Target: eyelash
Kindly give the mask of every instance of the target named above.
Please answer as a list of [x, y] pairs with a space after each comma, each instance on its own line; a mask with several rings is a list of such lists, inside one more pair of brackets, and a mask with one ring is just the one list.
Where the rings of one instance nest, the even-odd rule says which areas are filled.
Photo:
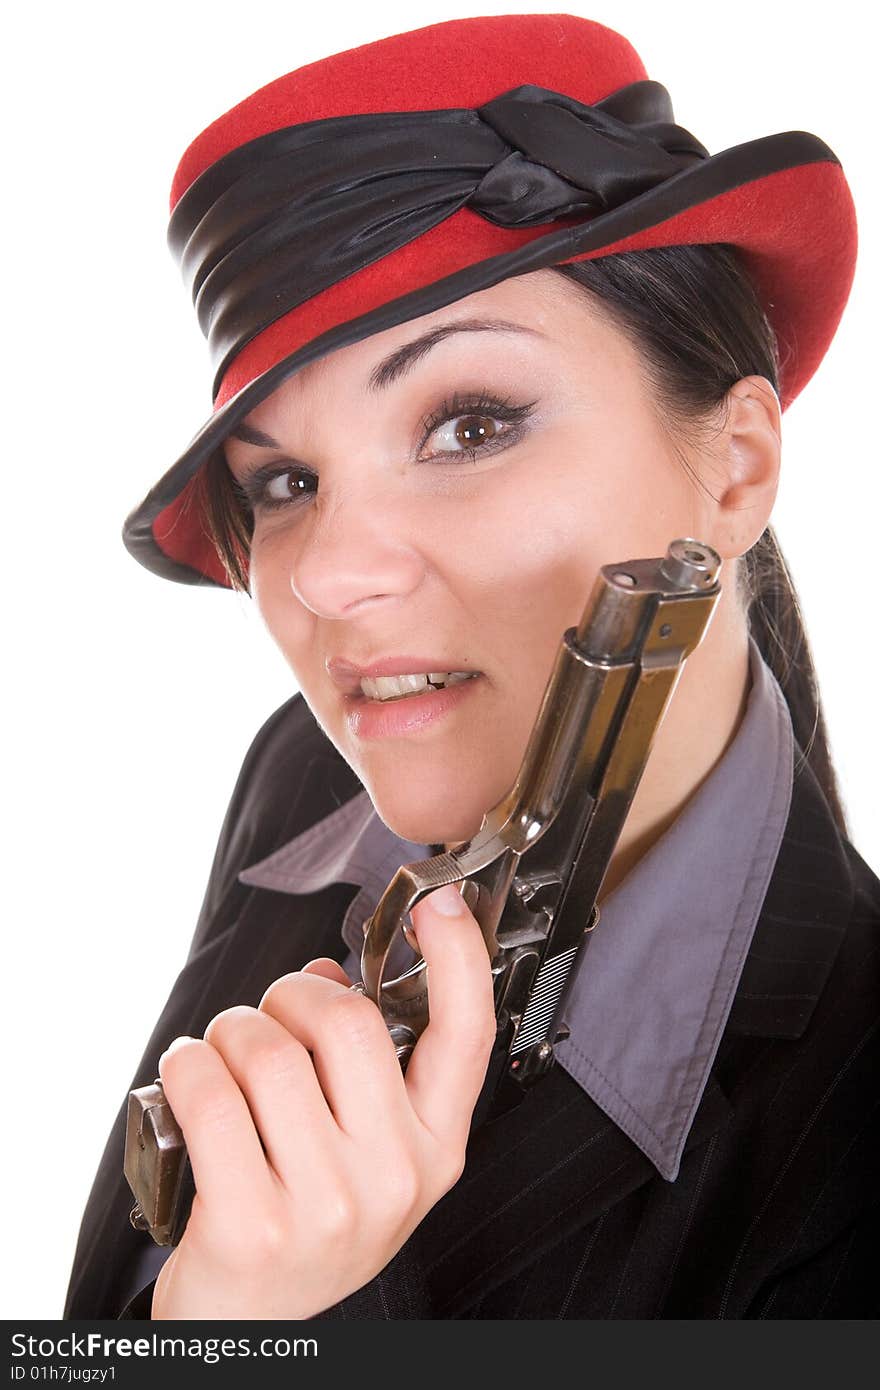
[[[495, 439], [484, 445], [447, 451], [431, 456], [431, 460], [454, 457], [475, 462], [478, 454], [489, 454], [516, 442], [522, 435], [521, 427], [532, 412], [536, 402], [516, 406], [511, 400], [497, 397], [485, 390], [473, 395], [460, 396], [456, 391], [422, 421], [421, 449], [433, 433], [443, 425], [469, 415], [484, 416], [500, 422], [508, 427]], [[293, 494], [288, 498], [272, 498], [267, 493], [268, 484], [276, 478], [288, 475], [317, 480], [317, 475], [298, 465], [269, 464], [254, 470], [241, 482], [234, 480], [233, 487], [241, 502], [252, 512], [257, 508], [266, 512], [297, 504], [307, 493], [304, 488], [298, 495]]]

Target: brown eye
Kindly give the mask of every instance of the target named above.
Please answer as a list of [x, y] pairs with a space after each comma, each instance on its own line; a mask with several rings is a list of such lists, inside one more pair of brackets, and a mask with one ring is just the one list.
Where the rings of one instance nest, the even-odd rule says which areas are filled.
[[437, 451], [441, 453], [472, 452], [494, 441], [505, 431], [505, 421], [486, 414], [469, 413], [449, 417], [445, 422], [433, 431], [431, 438]]
[[303, 476], [302, 470], [289, 469], [276, 474], [266, 482], [265, 491], [266, 498], [273, 502], [280, 503], [295, 499], [308, 491], [308, 478]]
[[453, 422], [455, 426], [454, 435], [456, 441], [461, 447], [471, 448], [492, 439], [497, 433], [496, 422], [489, 417], [477, 415], [466, 415]]
[[526, 432], [526, 423], [537, 402], [519, 404], [497, 398], [493, 393], [485, 391], [468, 398], [455, 393], [441, 404], [423, 423], [422, 450], [427, 449], [427, 459], [448, 460], [457, 455], [472, 462], [481, 454], [489, 455], [518, 442]]

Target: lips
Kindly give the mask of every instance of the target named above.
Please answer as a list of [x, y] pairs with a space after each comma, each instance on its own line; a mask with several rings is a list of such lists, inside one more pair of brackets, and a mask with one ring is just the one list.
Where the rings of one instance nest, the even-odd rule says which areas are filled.
[[344, 657], [329, 658], [325, 663], [327, 671], [336, 686], [345, 694], [352, 698], [365, 699], [360, 687], [361, 678], [435, 672], [470, 671], [480, 674], [464, 662], [447, 656], [420, 656], [404, 655], [383, 657], [365, 665], [361, 665]]
[[433, 689], [399, 699], [384, 701], [368, 699], [361, 693], [347, 696], [344, 701], [347, 725], [350, 735], [359, 742], [384, 738], [418, 737], [427, 731], [442, 725], [443, 720], [455, 717], [458, 710], [477, 700], [484, 683], [483, 677], [475, 672], [475, 678], [441, 689]]

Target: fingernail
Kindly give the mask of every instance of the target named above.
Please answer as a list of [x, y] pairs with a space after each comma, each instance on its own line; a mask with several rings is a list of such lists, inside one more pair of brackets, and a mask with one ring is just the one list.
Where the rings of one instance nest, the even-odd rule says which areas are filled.
[[185, 1035], [181, 1035], [174, 1039], [160, 1056], [159, 1061], [160, 1064], [169, 1054], [184, 1044], [195, 1039]]
[[429, 897], [429, 901], [435, 911], [444, 916], [459, 916], [464, 914], [466, 906], [457, 885], [448, 884], [432, 892]]

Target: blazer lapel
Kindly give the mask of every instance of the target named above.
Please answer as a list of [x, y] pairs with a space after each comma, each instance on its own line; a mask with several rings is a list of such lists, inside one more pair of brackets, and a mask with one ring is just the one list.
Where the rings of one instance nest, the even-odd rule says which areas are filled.
[[795, 775], [791, 807], [783, 839], [728, 1022], [729, 1034], [795, 1039], [804, 1033], [833, 966], [853, 910], [855, 888], [847, 850], [812, 769], [804, 762]]
[[[509, 1115], [482, 1127], [472, 1135], [464, 1177], [430, 1213], [416, 1233], [436, 1317], [455, 1317], [496, 1286], [515, 1276], [573, 1230], [586, 1226], [657, 1174], [651, 1162], [559, 1066], [554, 1068]], [[730, 1106], [714, 1077], [707, 1086], [684, 1152], [704, 1142], [729, 1118]]]

